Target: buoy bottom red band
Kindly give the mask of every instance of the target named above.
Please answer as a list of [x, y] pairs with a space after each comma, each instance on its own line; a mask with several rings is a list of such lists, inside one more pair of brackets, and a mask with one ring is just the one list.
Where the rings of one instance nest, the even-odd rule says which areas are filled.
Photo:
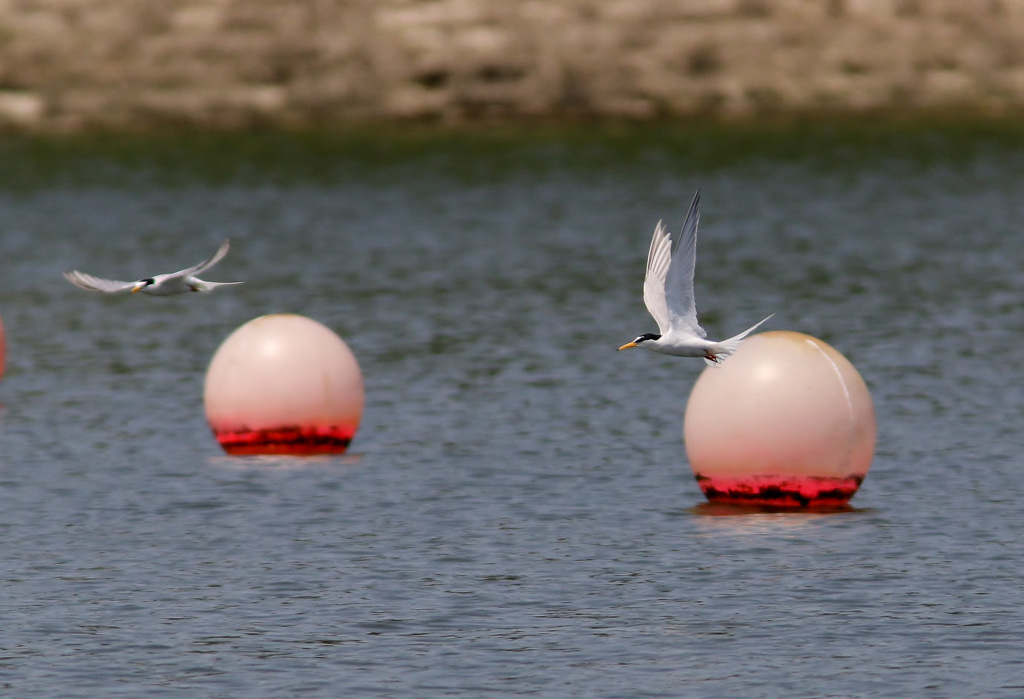
[[864, 479], [864, 475], [850, 475], [843, 477], [832, 477], [785, 475], [776, 476], [768, 475], [741, 477], [712, 477], [697, 473], [696, 478], [707, 499], [714, 503], [793, 508], [835, 507], [846, 504], [856, 492]]
[[346, 451], [354, 436], [354, 430], [350, 427], [285, 427], [280, 428], [256, 430], [214, 431], [216, 439], [228, 454], [237, 455], [285, 454], [303, 455], [324, 454], [339, 454]]

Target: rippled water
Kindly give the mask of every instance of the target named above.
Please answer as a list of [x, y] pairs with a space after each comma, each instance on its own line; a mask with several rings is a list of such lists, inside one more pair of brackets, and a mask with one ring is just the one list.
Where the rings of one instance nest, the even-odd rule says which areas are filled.
[[[143, 176], [98, 185], [55, 179], [0, 191], [0, 312], [7, 330], [7, 373], [0, 384], [0, 684], [11, 696], [686, 696], [1019, 696], [1024, 690], [1024, 575], [1022, 446], [1024, 298], [1024, 148], [925, 141], [914, 152], [853, 157], [841, 137], [825, 156], [688, 157], [642, 141], [625, 162], [600, 144], [521, 144], [525, 162], [468, 147], [413, 154], [398, 163], [359, 162], [326, 178], [281, 174], [212, 181]], [[614, 348], [653, 326], [639, 294], [647, 242], [658, 217], [677, 229], [696, 186], [704, 191], [697, 279], [698, 308], [711, 336], [732, 334], [773, 311], [771, 326], [821, 336], [856, 364], [873, 392], [880, 426], [875, 462], [849, 513], [722, 513], [706, 506], [686, 462], [680, 431], [686, 399], [703, 363]], [[219, 343], [237, 326], [261, 314], [286, 311], [307, 314], [341, 333], [360, 360], [367, 386], [366, 416], [349, 455], [337, 458], [235, 458], [224, 456], [204, 424], [202, 374]], [[185, 266], [205, 257], [228, 235], [234, 248], [209, 278], [247, 282], [205, 297], [105, 298], [77, 291], [59, 277], [66, 267], [126, 278]]]

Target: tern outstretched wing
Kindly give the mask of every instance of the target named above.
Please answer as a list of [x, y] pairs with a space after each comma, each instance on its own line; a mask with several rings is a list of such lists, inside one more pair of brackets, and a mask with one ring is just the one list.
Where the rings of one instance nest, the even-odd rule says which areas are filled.
[[661, 334], [666, 334], [671, 326], [670, 315], [666, 297], [665, 283], [671, 262], [671, 239], [662, 221], [659, 221], [653, 235], [649, 251], [643, 290], [643, 298], [648, 311], [657, 323]]
[[671, 238], [661, 221], [657, 224], [651, 243], [644, 286], [644, 299], [649, 311], [658, 324], [661, 334], [665, 335], [671, 330], [693, 334], [701, 338], [706, 337], [706, 332], [699, 325], [696, 312], [693, 283], [696, 257], [696, 237], [699, 220], [700, 190], [694, 196], [685, 220], [682, 233], [673, 255]]
[[65, 278], [74, 285], [85, 290], [107, 293], [116, 293], [124, 291], [128, 291], [136, 285], [136, 282], [129, 282], [114, 280], [103, 279], [75, 270], [63, 272]]
[[693, 333], [702, 338], [707, 334], [698, 322], [695, 304], [694, 285], [697, 233], [700, 216], [699, 210], [700, 194], [698, 189], [688, 211], [678, 243], [674, 252], [665, 283], [665, 293], [671, 329], [678, 331], [685, 331]]
[[225, 239], [221, 244], [217, 251], [211, 257], [204, 261], [193, 266], [168, 275], [170, 277], [180, 277], [192, 275], [196, 275], [210, 268], [219, 262], [227, 253], [230, 247], [229, 240]]

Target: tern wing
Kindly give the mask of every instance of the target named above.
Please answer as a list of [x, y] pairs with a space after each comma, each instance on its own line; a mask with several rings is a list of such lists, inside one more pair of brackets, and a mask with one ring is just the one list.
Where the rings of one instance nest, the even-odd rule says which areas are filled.
[[666, 334], [670, 327], [670, 316], [666, 298], [665, 283], [671, 261], [671, 239], [662, 221], [659, 221], [655, 229], [650, 246], [643, 290], [643, 298], [648, 311], [657, 323], [661, 334]]
[[229, 240], [225, 239], [213, 256], [204, 261], [193, 266], [167, 275], [169, 277], [181, 277], [198, 274], [210, 268], [219, 262], [227, 253], [230, 247]]
[[129, 282], [104, 279], [74, 270], [64, 272], [64, 277], [70, 282], [76, 286], [86, 290], [107, 293], [115, 293], [129, 290], [135, 286], [137, 282]]
[[706, 331], [698, 324], [695, 302], [693, 281], [695, 272], [697, 231], [700, 217], [699, 209], [700, 191], [698, 190], [693, 198], [684, 223], [682, 233], [668, 267], [664, 285], [664, 294], [669, 325], [672, 329], [694, 333], [699, 337], [706, 337]]

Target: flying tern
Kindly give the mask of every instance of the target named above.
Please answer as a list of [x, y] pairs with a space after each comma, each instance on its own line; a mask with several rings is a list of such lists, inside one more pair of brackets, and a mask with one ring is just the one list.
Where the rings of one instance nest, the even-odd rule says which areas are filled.
[[217, 286], [239, 284], [243, 282], [216, 282], [201, 280], [196, 275], [212, 267], [226, 255], [229, 249], [229, 242], [226, 238], [213, 256], [197, 265], [172, 273], [143, 278], [132, 282], [103, 279], [76, 270], [64, 272], [65, 278], [76, 286], [87, 290], [108, 293], [117, 293], [127, 291], [131, 293], [141, 292], [148, 295], [161, 296], [192, 292], [209, 292]]
[[700, 190], [693, 199], [683, 226], [682, 233], [673, 255], [671, 238], [661, 220], [656, 226], [649, 250], [643, 294], [646, 306], [658, 325], [660, 334], [646, 333], [618, 348], [622, 350], [634, 347], [641, 347], [664, 354], [688, 357], [703, 357], [709, 365], [717, 365], [732, 355], [747, 335], [769, 319], [773, 314], [739, 334], [719, 342], [706, 339], [706, 333], [697, 320], [693, 283], [696, 257], [696, 241], [699, 218]]

